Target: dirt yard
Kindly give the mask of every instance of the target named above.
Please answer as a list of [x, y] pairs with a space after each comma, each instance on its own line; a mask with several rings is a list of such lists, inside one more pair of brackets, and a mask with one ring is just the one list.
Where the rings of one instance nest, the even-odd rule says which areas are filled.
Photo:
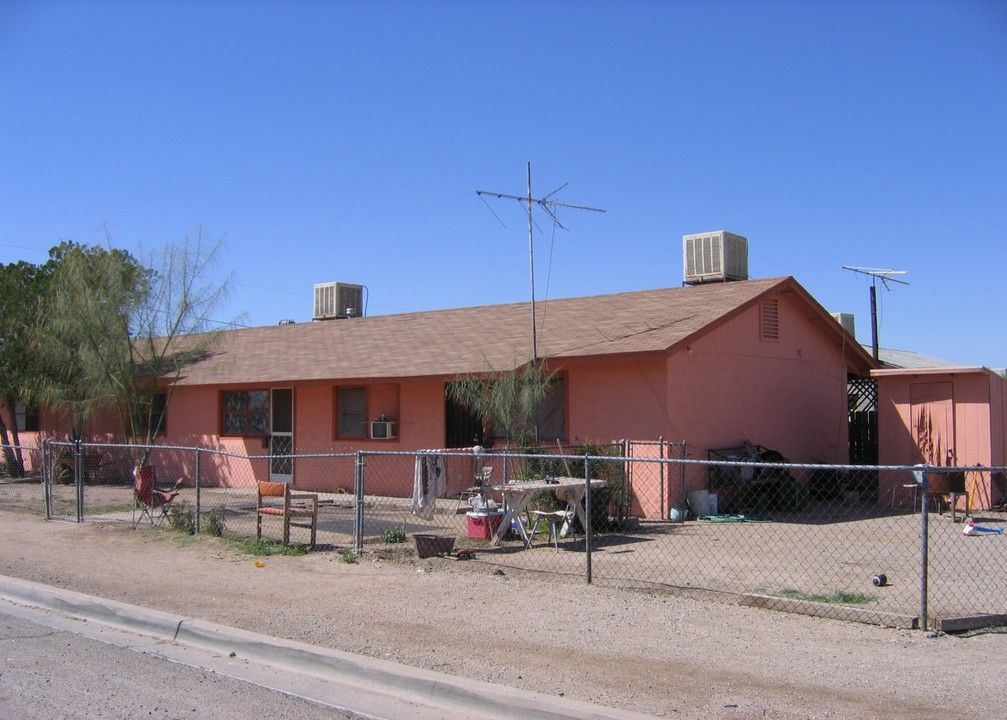
[[667, 717], [688, 718], [896, 718], [999, 717], [1007, 701], [1003, 672], [1007, 664], [1007, 632], [987, 631], [955, 636], [891, 629], [719, 603], [531, 577], [477, 560], [365, 558], [348, 564], [338, 552], [316, 552], [302, 557], [266, 557], [263, 567], [218, 539], [119, 524], [48, 522], [36, 516], [0, 512], [0, 573], [274, 635], [459, 675]]
[[[716, 595], [801, 593], [805, 597], [847, 592], [865, 594], [869, 599], [861, 609], [874, 613], [878, 622], [904, 627], [921, 613], [920, 515], [867, 504], [854, 506], [825, 504], [810, 512], [767, 522], [647, 522], [599, 533], [593, 541], [592, 572], [596, 586], [701, 590]], [[1007, 608], [1007, 583], [1001, 582], [1007, 566], [1003, 537], [963, 538], [960, 523], [952, 522], [950, 513], [933, 514], [930, 522], [928, 620], [934, 628], [946, 620], [1001, 613]], [[567, 541], [563, 552], [547, 552], [548, 533], [542, 533], [533, 552], [525, 551], [519, 542], [506, 542], [494, 548], [466, 539], [466, 516], [453, 500], [440, 501], [434, 519], [422, 521], [409, 513], [409, 498], [368, 497], [362, 518], [366, 549], [370, 551], [384, 530], [457, 536], [459, 546], [476, 545], [480, 559], [512, 576], [527, 570], [572, 578], [584, 577], [587, 570], [583, 546]], [[254, 489], [202, 489], [202, 512], [224, 510], [227, 531], [252, 538], [256, 526]], [[331, 547], [353, 547], [356, 516], [352, 495], [320, 495], [318, 543]], [[130, 523], [133, 516], [130, 486], [85, 486], [86, 513], [91, 522]], [[0, 483], [0, 508], [37, 510], [43, 506], [42, 487], [36, 483]], [[76, 491], [74, 485], [52, 485], [54, 517], [76, 518]], [[982, 523], [1001, 528], [1007, 524], [1003, 511], [981, 517]], [[880, 592], [870, 582], [877, 572], [887, 573], [890, 583]], [[193, 508], [197, 505], [195, 491], [187, 488], [179, 498]], [[295, 529], [290, 537], [296, 542], [307, 542], [307, 531]], [[834, 605], [824, 610], [844, 614]]]

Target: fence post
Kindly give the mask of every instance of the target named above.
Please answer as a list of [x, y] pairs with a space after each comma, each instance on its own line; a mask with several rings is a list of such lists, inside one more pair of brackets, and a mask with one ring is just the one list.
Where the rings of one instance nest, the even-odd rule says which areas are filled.
[[[666, 443], [663, 435], [658, 438], [659, 495], [660, 493], [658, 509], [660, 519], [670, 518], [671, 497], [670, 484], [668, 477], [667, 468], [665, 464], [665, 451]], [[628, 461], [624, 466], [628, 470], [630, 466]]]
[[77, 522], [81, 524], [84, 514], [84, 499], [83, 476], [83, 455], [82, 442], [79, 438], [74, 440], [74, 448], [73, 452], [74, 462], [74, 474], [76, 489], [76, 500]]
[[928, 480], [929, 468], [925, 468], [922, 472], [920, 492], [921, 502], [921, 566], [920, 607], [920, 621], [921, 629], [928, 630], [928, 537], [929, 531], [928, 512], [929, 508], [928, 493]]
[[353, 532], [354, 545], [355, 552], [360, 555], [363, 551], [364, 498], [364, 467], [365, 463], [362, 451], [357, 451], [355, 459], [355, 477], [354, 482], [355, 504], [355, 512]]
[[592, 584], [592, 550], [591, 546], [592, 534], [592, 508], [591, 471], [590, 458], [585, 456], [585, 486], [586, 486], [584, 499], [585, 517], [584, 527], [585, 539], [586, 583]]
[[44, 493], [45, 511], [47, 520], [52, 520], [52, 466], [50, 441], [43, 439], [41, 445], [41, 458]]
[[686, 466], [685, 461], [688, 455], [687, 442], [681, 440], [680, 446], [679, 481], [679, 492], [678, 505], [683, 511], [683, 522], [685, 518], [686, 496]]
[[197, 535], [200, 533], [201, 504], [201, 485], [200, 481], [201, 455], [200, 448], [195, 448], [195, 488], [196, 492], [195, 505], [195, 531]]

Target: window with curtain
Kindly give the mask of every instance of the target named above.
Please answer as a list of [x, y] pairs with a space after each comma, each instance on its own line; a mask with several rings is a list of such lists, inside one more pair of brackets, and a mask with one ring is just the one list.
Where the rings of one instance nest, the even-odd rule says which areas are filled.
[[565, 440], [565, 379], [556, 376], [550, 383], [549, 389], [541, 404], [539, 411], [539, 426], [540, 440], [546, 441]]
[[143, 416], [141, 420], [144, 430], [148, 430], [152, 427], [157, 428], [157, 434], [162, 435], [166, 433], [167, 429], [167, 420], [166, 416], [167, 400], [167, 393], [156, 393], [150, 399], [150, 403], [149, 412], [144, 406], [143, 411]]
[[363, 387], [339, 387], [336, 391], [336, 411], [337, 417], [336, 422], [337, 436], [358, 438], [366, 436], [367, 424], [367, 389]]
[[222, 396], [223, 412], [223, 426], [221, 434], [231, 436], [262, 436], [269, 433], [269, 390], [264, 390], [225, 391]]
[[35, 432], [40, 429], [39, 420], [39, 413], [37, 409], [28, 409], [24, 404], [19, 402], [15, 407], [15, 420], [18, 431]]

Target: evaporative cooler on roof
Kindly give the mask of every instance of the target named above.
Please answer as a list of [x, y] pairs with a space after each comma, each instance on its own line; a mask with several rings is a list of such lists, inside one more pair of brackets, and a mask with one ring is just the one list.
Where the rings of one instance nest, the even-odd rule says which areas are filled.
[[313, 320], [321, 320], [358, 317], [363, 316], [363, 286], [352, 284], [335, 282], [316, 284], [314, 288], [314, 307]]
[[713, 282], [722, 282], [748, 279], [748, 242], [746, 237], [725, 231], [683, 235], [684, 283], [692, 285]]

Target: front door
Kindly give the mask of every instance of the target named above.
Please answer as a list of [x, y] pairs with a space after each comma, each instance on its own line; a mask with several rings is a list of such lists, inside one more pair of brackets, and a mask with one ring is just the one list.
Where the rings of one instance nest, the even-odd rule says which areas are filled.
[[446, 391], [445, 398], [445, 421], [446, 431], [445, 448], [467, 448], [477, 445], [484, 445], [484, 436], [483, 425], [477, 415], [464, 406], [454, 401]]
[[293, 393], [292, 388], [276, 388], [271, 390], [270, 461], [270, 481], [279, 482], [291, 483], [293, 478], [293, 460], [292, 455], [294, 446], [293, 441]]

